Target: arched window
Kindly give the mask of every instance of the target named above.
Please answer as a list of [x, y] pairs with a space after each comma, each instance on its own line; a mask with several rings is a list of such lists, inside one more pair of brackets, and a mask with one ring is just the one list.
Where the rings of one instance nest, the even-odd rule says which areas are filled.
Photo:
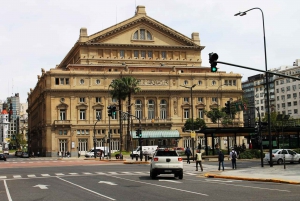
[[147, 30], [145, 29], [140, 29], [136, 31], [133, 35], [133, 40], [153, 40], [152, 34]]
[[135, 103], [135, 116], [141, 119], [142, 117], [142, 104], [141, 100], [136, 100]]
[[155, 104], [153, 100], [149, 100], [148, 103], [148, 119], [154, 119], [155, 117]]
[[167, 101], [165, 100], [161, 100], [160, 105], [160, 119], [166, 119], [167, 117]]

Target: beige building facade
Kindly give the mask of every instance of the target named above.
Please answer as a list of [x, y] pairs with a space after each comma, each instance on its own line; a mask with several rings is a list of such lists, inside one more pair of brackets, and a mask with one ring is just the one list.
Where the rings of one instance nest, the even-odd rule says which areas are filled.
[[[107, 113], [107, 106], [112, 105], [118, 106], [118, 102], [110, 96], [110, 83], [116, 79], [128, 76], [136, 78], [142, 91], [132, 96], [131, 105], [132, 114], [141, 118], [141, 125], [144, 133], [149, 133], [148, 138], [143, 140], [143, 145], [172, 145], [182, 147], [192, 146], [191, 134], [183, 131], [184, 122], [193, 114], [193, 118], [203, 118], [208, 127], [218, 127], [205, 116], [204, 111], [208, 111], [213, 107], [224, 107], [227, 100], [238, 100], [242, 97], [241, 74], [221, 72], [211, 73], [210, 67], [203, 67], [201, 53], [204, 48], [200, 42], [199, 33], [191, 33], [191, 38], [185, 36], [148, 16], [144, 6], [138, 6], [133, 17], [111, 27], [89, 36], [86, 28], [81, 28], [79, 38], [60, 64], [54, 68], [47, 71], [43, 69], [35, 87], [28, 94], [28, 134], [30, 150], [35, 152], [39, 151], [43, 156], [56, 156], [58, 151], [69, 151], [74, 157], [78, 152], [82, 155], [94, 146], [93, 141], [95, 136], [97, 146], [107, 146], [107, 139], [109, 135], [109, 124], [111, 131], [110, 145], [112, 151], [120, 150], [120, 123], [127, 125], [127, 121], [120, 122], [118, 113], [109, 120]], [[137, 146], [136, 140], [126, 138], [126, 128], [123, 132], [122, 146], [124, 149], [126, 140], [132, 141], [132, 146]], [[241, 112], [234, 121], [236, 126], [243, 126], [243, 116]], [[139, 125], [138, 119], [133, 118], [132, 131], [136, 130]], [[196, 143], [204, 144], [202, 135], [198, 133]], [[214, 140], [220, 144], [224, 144], [221, 139], [209, 139], [209, 144]], [[173, 131], [168, 137], [164, 136], [164, 131]], [[127, 100], [122, 103], [122, 108], [127, 108]], [[191, 91], [188, 87], [196, 85]], [[238, 137], [238, 144], [243, 140]], [[101, 116], [98, 122], [96, 116]]]

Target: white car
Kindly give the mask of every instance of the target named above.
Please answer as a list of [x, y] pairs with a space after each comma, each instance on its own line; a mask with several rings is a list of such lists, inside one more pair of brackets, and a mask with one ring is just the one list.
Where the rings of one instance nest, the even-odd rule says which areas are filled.
[[183, 179], [183, 161], [182, 157], [179, 156], [176, 150], [172, 149], [166, 149], [162, 148], [164, 149], [158, 149], [153, 156], [150, 166], [150, 178], [155, 179], [157, 175], [164, 174], [174, 174], [174, 176], [180, 178], [178, 179]]
[[[272, 151], [272, 162], [277, 162], [277, 164], [283, 164], [284, 158], [285, 160], [285, 162], [289, 162], [292, 163], [296, 162], [300, 163], [300, 154], [299, 154], [294, 151], [290, 149], [275, 149], [273, 150]], [[269, 153], [266, 153], [265, 156], [264, 161], [268, 161], [266, 162], [270, 163], [270, 158]]]

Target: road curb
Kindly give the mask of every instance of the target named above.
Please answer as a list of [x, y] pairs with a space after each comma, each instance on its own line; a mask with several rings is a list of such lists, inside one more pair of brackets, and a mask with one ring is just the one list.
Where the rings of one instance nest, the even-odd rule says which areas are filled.
[[254, 178], [246, 177], [230, 176], [219, 175], [217, 174], [205, 173], [204, 176], [210, 178], [221, 178], [226, 179], [239, 180], [256, 181], [267, 182], [280, 183], [284, 183], [291, 184], [300, 185], [300, 182], [295, 181], [283, 180], [274, 178], [270, 179]]
[[125, 161], [124, 164], [150, 164], [150, 162], [146, 161]]

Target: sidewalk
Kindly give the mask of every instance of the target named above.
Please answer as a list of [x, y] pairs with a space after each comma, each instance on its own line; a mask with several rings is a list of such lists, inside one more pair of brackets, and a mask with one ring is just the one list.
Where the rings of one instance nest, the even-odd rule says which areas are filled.
[[[287, 165], [285, 170], [283, 165], [274, 165], [271, 167], [265, 163], [264, 167], [258, 167], [235, 169], [236, 170], [225, 168], [225, 171], [217, 171], [217, 165], [211, 165], [204, 161], [203, 166], [204, 172], [198, 171], [200, 176], [204, 176], [210, 178], [220, 178], [229, 179], [242, 180], [255, 181], [270, 182], [281, 183], [296, 184], [300, 185], [300, 179], [299, 172], [300, 166], [299, 164]], [[195, 163], [191, 161], [191, 164], [184, 163], [184, 169], [190, 171], [195, 171]]]

